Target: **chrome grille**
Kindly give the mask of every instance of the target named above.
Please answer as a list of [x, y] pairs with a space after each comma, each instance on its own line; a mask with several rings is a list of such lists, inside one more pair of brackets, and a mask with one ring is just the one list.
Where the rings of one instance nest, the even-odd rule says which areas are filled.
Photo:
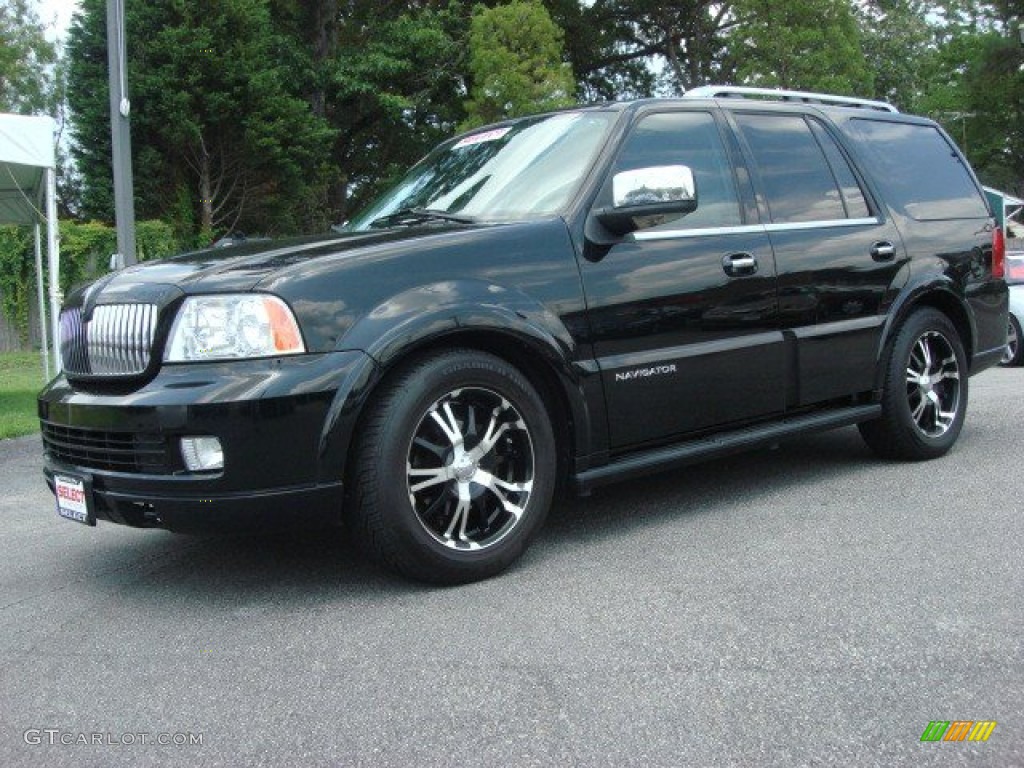
[[104, 376], [124, 376], [141, 374], [148, 367], [158, 319], [157, 306], [152, 304], [116, 304], [96, 306], [89, 322], [83, 323], [80, 308], [70, 308], [61, 313], [61, 351], [65, 369], [71, 374], [88, 374]]
[[63, 311], [60, 316], [60, 347], [61, 357], [65, 370], [74, 373], [89, 373], [86, 337], [85, 328], [82, 322], [80, 308], [71, 308]]

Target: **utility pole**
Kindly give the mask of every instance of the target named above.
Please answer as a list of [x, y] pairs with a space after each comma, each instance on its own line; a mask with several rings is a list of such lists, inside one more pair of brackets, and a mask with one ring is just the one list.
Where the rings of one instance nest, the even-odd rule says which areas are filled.
[[112, 260], [112, 266], [120, 267], [136, 263], [134, 198], [131, 156], [130, 107], [127, 91], [124, 0], [107, 0], [107, 44], [109, 72], [113, 178], [115, 205], [115, 219], [118, 251]]

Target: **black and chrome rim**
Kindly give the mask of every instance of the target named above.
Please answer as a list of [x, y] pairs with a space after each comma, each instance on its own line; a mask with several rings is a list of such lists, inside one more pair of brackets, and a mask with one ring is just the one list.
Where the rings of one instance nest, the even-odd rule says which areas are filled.
[[939, 331], [928, 331], [919, 337], [912, 348], [906, 371], [907, 396], [912, 418], [920, 432], [930, 438], [941, 437], [951, 428], [959, 411], [961, 392], [960, 373], [955, 351], [947, 338]]
[[484, 388], [468, 387], [451, 391], [432, 404], [417, 425], [407, 452], [407, 485], [409, 500], [419, 521], [430, 535], [444, 546], [459, 550], [480, 550], [495, 545], [507, 536], [521, 520], [532, 492], [534, 473], [534, 450], [529, 430], [519, 411], [502, 395]]
[[1014, 360], [1017, 354], [1019, 340], [1015, 324], [1012, 320], [1008, 320], [1007, 341], [1001, 363], [1006, 364]]

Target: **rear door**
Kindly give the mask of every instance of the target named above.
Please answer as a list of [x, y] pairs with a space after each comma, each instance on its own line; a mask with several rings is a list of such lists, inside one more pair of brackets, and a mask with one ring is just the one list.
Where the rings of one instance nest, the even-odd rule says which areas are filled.
[[790, 407], [806, 406], [872, 389], [878, 348], [886, 313], [906, 277], [907, 254], [895, 225], [865, 192], [845, 153], [824, 122], [813, 115], [739, 111], [733, 114], [751, 163], [759, 202], [774, 253], [778, 281], [780, 326], [794, 343], [795, 391], [791, 391]]

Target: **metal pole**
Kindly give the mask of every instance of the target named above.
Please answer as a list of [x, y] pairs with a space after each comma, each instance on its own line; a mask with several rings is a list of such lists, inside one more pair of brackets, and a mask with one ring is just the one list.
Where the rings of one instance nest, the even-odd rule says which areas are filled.
[[53, 356], [56, 374], [62, 370], [62, 364], [60, 348], [60, 315], [61, 297], [59, 282], [59, 247], [57, 235], [56, 178], [56, 170], [52, 168], [46, 168], [47, 233], [51, 335]]
[[110, 106], [115, 214], [119, 262], [125, 265], [136, 264], [135, 235], [135, 222], [131, 154], [130, 124], [129, 120], [130, 104], [127, 93], [126, 52], [124, 34], [124, 0], [107, 0], [107, 41], [110, 93]]
[[42, 267], [41, 242], [40, 226], [38, 220], [34, 225], [35, 265], [41, 341], [41, 354], [45, 379], [48, 383], [50, 376], [48, 334], [46, 307], [44, 287], [44, 275]]

